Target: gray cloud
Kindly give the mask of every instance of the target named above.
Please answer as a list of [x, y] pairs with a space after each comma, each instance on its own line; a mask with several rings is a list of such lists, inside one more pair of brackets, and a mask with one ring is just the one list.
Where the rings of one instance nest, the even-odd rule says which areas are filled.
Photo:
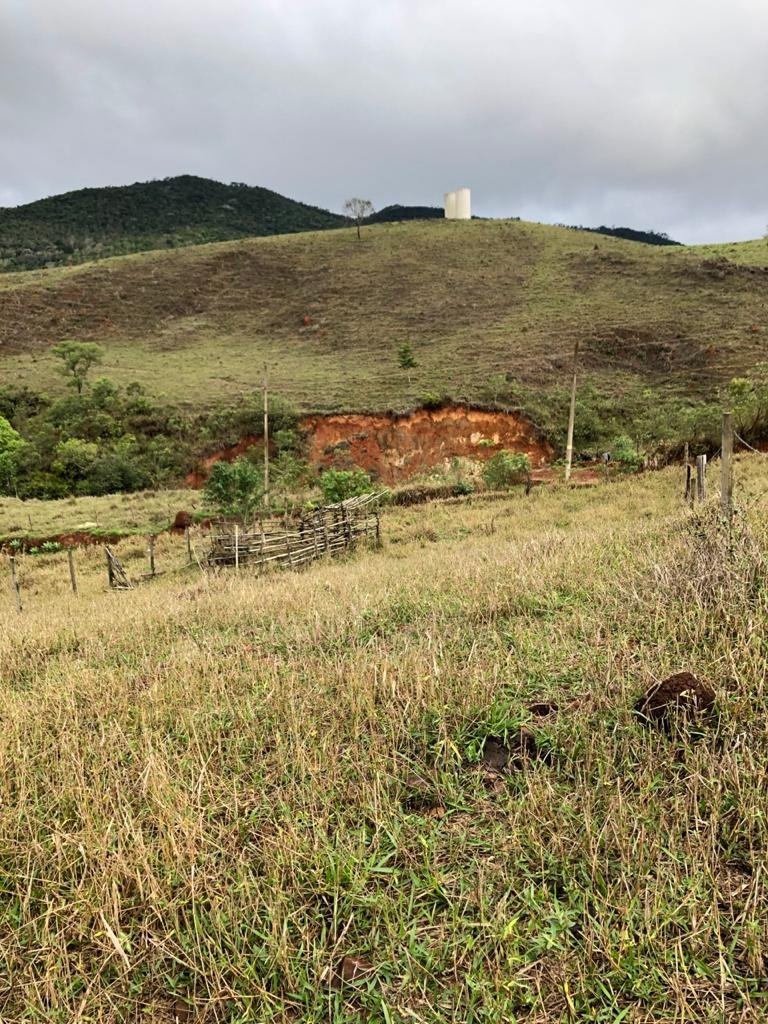
[[662, 230], [689, 242], [757, 237], [768, 223], [768, 3], [758, 0], [510, 0], [207, 0], [3, 0], [0, 17], [0, 204], [11, 205], [69, 189], [188, 173], [265, 185], [290, 196], [338, 210], [348, 194], [366, 194], [379, 207], [391, 202], [439, 204], [443, 191], [466, 183], [473, 188], [474, 213], [586, 224], [610, 223]]

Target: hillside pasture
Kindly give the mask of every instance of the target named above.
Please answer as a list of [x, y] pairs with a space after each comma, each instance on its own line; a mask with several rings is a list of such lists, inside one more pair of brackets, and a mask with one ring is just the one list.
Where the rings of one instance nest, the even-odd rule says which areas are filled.
[[[97, 340], [108, 348], [103, 372], [122, 385], [137, 380], [152, 394], [194, 409], [214, 407], [260, 387], [264, 362], [269, 363], [272, 388], [303, 411], [380, 411], [413, 407], [428, 393], [470, 401], [494, 401], [494, 393], [548, 393], [566, 383], [574, 342], [582, 341], [583, 372], [629, 413], [645, 388], [646, 399], [710, 400], [719, 385], [763, 359], [768, 318], [768, 249], [760, 242], [704, 247], [653, 247], [580, 231], [515, 221], [437, 221], [366, 226], [359, 242], [352, 229], [237, 241], [121, 257], [83, 266], [0, 276], [0, 367], [18, 383], [56, 393], [65, 386], [46, 350], [64, 337]], [[408, 342], [418, 365], [406, 374], [397, 365], [397, 349]]]

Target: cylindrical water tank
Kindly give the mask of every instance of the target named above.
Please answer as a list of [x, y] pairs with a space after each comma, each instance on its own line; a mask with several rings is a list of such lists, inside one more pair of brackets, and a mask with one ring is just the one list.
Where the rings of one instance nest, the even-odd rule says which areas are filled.
[[455, 213], [454, 215], [456, 219], [471, 219], [471, 196], [469, 188], [465, 187], [459, 189], [454, 193], [455, 197]]
[[445, 219], [455, 219], [456, 215], [456, 192], [448, 192], [444, 194], [444, 199]]

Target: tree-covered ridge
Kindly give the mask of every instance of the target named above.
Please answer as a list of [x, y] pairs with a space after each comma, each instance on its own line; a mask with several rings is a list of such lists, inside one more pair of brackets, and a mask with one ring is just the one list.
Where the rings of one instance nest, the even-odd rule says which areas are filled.
[[368, 223], [378, 223], [414, 220], [440, 219], [444, 218], [444, 211], [442, 207], [424, 206], [406, 206], [398, 204], [392, 204], [375, 212], [366, 219]]
[[672, 239], [665, 233], [652, 230], [639, 230], [626, 227], [609, 227], [602, 225], [596, 228], [579, 226], [572, 226], [574, 230], [588, 231], [594, 233], [606, 235], [627, 240], [651, 245], [666, 246], [678, 246], [683, 244]]
[[345, 217], [290, 199], [268, 189], [239, 183], [224, 184], [191, 174], [125, 186], [81, 189], [14, 208], [0, 208], [0, 270], [8, 271], [33, 269], [48, 265], [60, 265], [147, 250], [241, 238], [326, 229], [345, 225]]

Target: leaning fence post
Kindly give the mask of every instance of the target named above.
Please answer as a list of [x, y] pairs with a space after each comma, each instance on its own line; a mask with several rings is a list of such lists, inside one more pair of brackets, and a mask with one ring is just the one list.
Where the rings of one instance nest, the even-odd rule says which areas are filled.
[[16, 574], [16, 564], [15, 555], [10, 555], [9, 559], [12, 587], [14, 595], [17, 612], [21, 613], [23, 609], [20, 592], [20, 586]]
[[721, 467], [721, 506], [725, 517], [730, 518], [732, 510], [733, 482], [733, 449], [734, 437], [733, 414], [725, 411], [722, 418]]
[[701, 455], [697, 457], [696, 467], [697, 471], [697, 499], [700, 503], [706, 501], [706, 479], [707, 455]]
[[72, 590], [75, 595], [77, 595], [78, 591], [75, 569], [73, 548], [69, 547], [67, 551], [70, 579]]
[[688, 501], [692, 494], [692, 471], [690, 463], [686, 462], [685, 471], [686, 469], [686, 479], [684, 496], [684, 500]]

